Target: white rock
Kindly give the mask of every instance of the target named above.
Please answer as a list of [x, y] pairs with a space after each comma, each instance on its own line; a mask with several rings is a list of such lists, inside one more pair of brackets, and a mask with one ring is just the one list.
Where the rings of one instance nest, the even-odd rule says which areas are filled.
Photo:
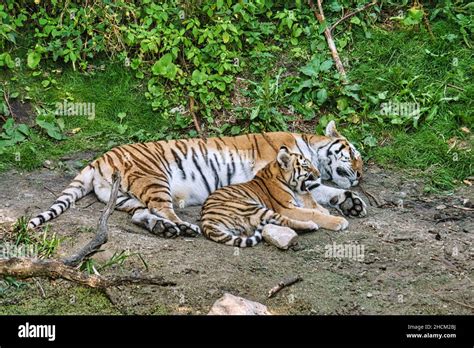
[[209, 315], [271, 315], [266, 306], [257, 302], [252, 301], [227, 293], [225, 293], [222, 297], [215, 302], [212, 307], [208, 314]]
[[291, 246], [295, 244], [298, 236], [296, 232], [288, 227], [284, 227], [270, 224], [264, 226], [262, 233], [262, 235], [265, 241], [281, 249], [286, 250]]

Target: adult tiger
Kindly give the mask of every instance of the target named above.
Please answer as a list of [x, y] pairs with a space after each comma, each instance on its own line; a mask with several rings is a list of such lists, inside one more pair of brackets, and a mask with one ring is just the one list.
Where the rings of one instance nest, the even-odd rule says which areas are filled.
[[347, 220], [341, 217], [331, 216], [328, 211], [317, 204], [311, 196], [310, 192], [313, 188], [318, 186], [319, 172], [306, 157], [300, 154], [289, 152], [288, 148], [282, 145], [275, 159], [258, 172], [251, 181], [222, 187], [212, 192], [203, 205], [201, 218], [203, 234], [208, 238], [219, 243], [241, 247], [250, 247], [259, 243], [262, 238], [262, 231], [265, 225], [270, 224], [289, 227], [299, 232], [312, 232], [321, 227], [336, 231], [344, 229], [348, 226]]
[[[293, 152], [297, 152], [310, 159], [320, 171], [322, 179], [330, 180], [339, 186], [345, 188], [357, 185], [362, 172], [362, 160], [358, 151], [343, 137], [338, 133], [334, 122], [330, 122], [326, 128], [326, 136], [281, 132], [201, 139], [172, 140], [124, 145], [114, 148], [95, 160], [81, 171], [47, 211], [30, 220], [29, 227], [33, 228], [60, 215], [76, 201], [93, 190], [100, 201], [107, 202], [110, 196], [113, 171], [119, 170], [122, 178], [116, 208], [133, 214], [131, 221], [144, 227], [153, 233], [172, 238], [180, 234], [195, 235], [201, 232], [199, 227], [181, 220], [174, 212], [173, 203], [181, 207], [202, 204], [211, 192], [222, 186], [249, 181], [262, 168], [274, 159], [279, 147], [284, 145]], [[318, 203], [335, 207], [345, 215], [362, 216], [366, 214], [365, 203], [353, 192], [321, 185], [311, 192]]]

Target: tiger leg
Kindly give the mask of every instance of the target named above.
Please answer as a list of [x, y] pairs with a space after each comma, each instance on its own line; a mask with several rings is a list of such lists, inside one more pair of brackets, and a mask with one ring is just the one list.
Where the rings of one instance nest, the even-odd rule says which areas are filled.
[[178, 230], [178, 234], [183, 234], [187, 236], [195, 237], [201, 234], [199, 226], [192, 224], [182, 220], [178, 217], [174, 211], [172, 203], [168, 203], [158, 202], [151, 201], [148, 206], [152, 214], [154, 214], [164, 218], [168, 220], [174, 224]]
[[346, 229], [348, 225], [348, 221], [341, 217], [323, 214], [317, 210], [313, 209], [302, 208], [294, 206], [294, 207], [283, 208], [279, 209], [279, 213], [293, 219], [298, 220], [307, 221], [309, 220], [314, 222], [321, 227], [327, 229], [337, 231]]
[[185, 229], [177, 224], [183, 222], [174, 214], [167, 176], [162, 173], [157, 172], [154, 177], [145, 176], [134, 179], [127, 188], [127, 192], [141, 203], [140, 210], [133, 211], [134, 215], [132, 219], [133, 222], [146, 228], [155, 234], [168, 238], [176, 237], [182, 233]]
[[270, 220], [268, 223], [272, 224], [276, 224], [281, 226], [288, 227], [298, 232], [312, 232], [318, 230], [319, 226], [315, 222], [311, 221], [304, 221], [292, 219], [282, 215], [275, 213], [274, 219]]
[[325, 215], [330, 215], [329, 210], [325, 208], [316, 202], [311, 194], [307, 194], [300, 195], [300, 197], [303, 202], [303, 206], [306, 208], [311, 209], [315, 209], [321, 213]]
[[160, 235], [167, 238], [175, 237], [180, 234], [180, 231], [173, 222], [156, 214], [152, 214], [149, 209], [147, 209], [145, 205], [137, 199], [128, 195], [128, 194], [120, 192], [117, 198], [115, 209], [132, 214], [132, 222], [135, 224], [145, 228], [154, 234]]

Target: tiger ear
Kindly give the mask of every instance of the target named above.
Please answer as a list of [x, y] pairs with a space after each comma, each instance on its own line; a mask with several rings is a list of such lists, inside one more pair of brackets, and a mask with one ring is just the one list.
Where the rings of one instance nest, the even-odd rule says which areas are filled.
[[341, 137], [340, 133], [337, 131], [335, 122], [336, 121], [332, 120], [327, 124], [325, 131], [325, 135], [328, 137], [335, 138]]
[[291, 160], [290, 152], [286, 146], [281, 146], [279, 152], [277, 156], [277, 161], [281, 168], [285, 170], [289, 169], [290, 168]]

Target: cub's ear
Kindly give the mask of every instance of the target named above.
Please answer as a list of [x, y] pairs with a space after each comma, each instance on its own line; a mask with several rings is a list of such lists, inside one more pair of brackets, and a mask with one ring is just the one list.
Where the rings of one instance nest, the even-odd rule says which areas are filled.
[[333, 120], [327, 124], [325, 131], [325, 135], [328, 137], [335, 138], [341, 137], [340, 133], [337, 131], [335, 121]]
[[290, 168], [291, 162], [291, 158], [290, 153], [287, 147], [286, 146], [282, 146], [279, 151], [278, 155], [277, 156], [277, 161], [281, 168], [285, 170], [287, 170]]

